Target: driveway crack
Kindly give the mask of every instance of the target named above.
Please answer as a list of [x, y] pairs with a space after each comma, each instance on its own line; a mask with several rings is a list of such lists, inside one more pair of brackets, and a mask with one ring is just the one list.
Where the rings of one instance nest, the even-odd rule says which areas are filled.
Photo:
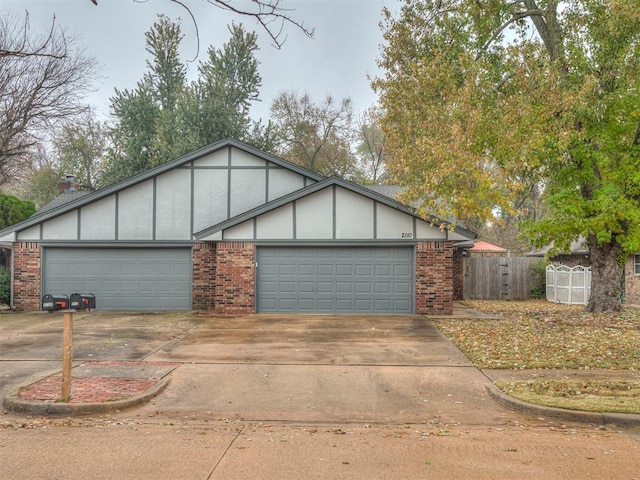
[[236, 441], [239, 437], [244, 431], [246, 427], [244, 424], [237, 432], [229, 444], [216, 463], [209, 474], [206, 480], [211, 480], [214, 473], [231, 448], [232, 448]]
[[195, 331], [199, 326], [195, 326], [187, 331], [179, 335], [165, 344], [159, 347], [153, 351], [141, 358], [141, 362], [146, 360], [167, 347], [177, 342], [182, 340]]

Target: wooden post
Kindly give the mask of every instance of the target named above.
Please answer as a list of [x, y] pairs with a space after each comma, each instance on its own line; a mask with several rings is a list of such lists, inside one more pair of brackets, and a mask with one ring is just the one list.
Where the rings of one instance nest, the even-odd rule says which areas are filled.
[[62, 382], [62, 389], [61, 400], [65, 402], [69, 401], [71, 394], [71, 380], [72, 358], [72, 352], [73, 310], [63, 311], [63, 357]]

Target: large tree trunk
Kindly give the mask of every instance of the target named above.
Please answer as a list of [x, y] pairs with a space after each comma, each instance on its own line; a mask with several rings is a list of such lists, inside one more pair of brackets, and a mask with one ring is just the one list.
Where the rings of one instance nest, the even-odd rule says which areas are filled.
[[586, 310], [591, 313], [608, 312], [617, 312], [622, 310], [622, 305], [621, 301], [622, 293], [622, 283], [623, 269], [619, 262], [620, 255], [622, 250], [619, 244], [614, 241], [607, 244], [602, 244], [598, 245], [596, 240], [595, 235], [588, 235], [587, 242], [591, 261], [592, 271], [591, 291]]

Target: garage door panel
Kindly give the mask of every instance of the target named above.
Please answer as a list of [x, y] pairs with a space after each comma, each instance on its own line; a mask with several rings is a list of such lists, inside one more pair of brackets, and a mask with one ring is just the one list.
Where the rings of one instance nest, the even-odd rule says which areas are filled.
[[[409, 247], [258, 247], [257, 289], [257, 312], [388, 313], [411, 313], [413, 309], [413, 249]], [[279, 274], [286, 270], [287, 275]]]
[[336, 305], [336, 309], [344, 311], [349, 311], [353, 310], [353, 301], [349, 299], [337, 299]]
[[333, 282], [321, 281], [317, 283], [317, 289], [318, 293], [323, 294], [331, 294], [335, 293], [335, 285]]
[[336, 310], [333, 299], [318, 299], [317, 306], [317, 310], [320, 312], [332, 312]]
[[393, 308], [396, 310], [403, 310], [409, 308], [410, 306], [408, 302], [403, 300], [394, 300], [392, 309]]
[[302, 294], [307, 293], [312, 293], [313, 291], [314, 286], [313, 282], [305, 281], [301, 282], [298, 282], [298, 292]]
[[75, 292], [89, 292], [95, 294], [98, 308], [102, 310], [183, 310], [191, 308], [191, 252], [190, 248], [166, 249], [140, 248], [59, 248], [47, 247], [44, 252], [43, 283], [43, 292], [69, 294]]

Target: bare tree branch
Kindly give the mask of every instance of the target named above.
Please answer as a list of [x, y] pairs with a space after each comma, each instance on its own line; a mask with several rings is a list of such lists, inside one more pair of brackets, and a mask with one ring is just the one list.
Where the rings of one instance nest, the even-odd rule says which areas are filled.
[[16, 22], [4, 17], [0, 22], [0, 45], [4, 52], [18, 52], [14, 54], [0, 55], [0, 183], [9, 179], [16, 166], [32, 155], [36, 147], [51, 130], [51, 126], [61, 120], [83, 111], [86, 107], [82, 102], [82, 95], [90, 86], [89, 78], [95, 70], [95, 61], [79, 54], [72, 49], [73, 39], [68, 41], [63, 31], [53, 27], [44, 40], [33, 37], [26, 21], [24, 26], [16, 27]]
[[[210, 4], [223, 10], [229, 11], [239, 15], [254, 18], [258, 23], [267, 33], [271, 40], [274, 47], [279, 49], [283, 46], [287, 39], [287, 35], [284, 33], [285, 25], [291, 25], [303, 32], [309, 38], [313, 38], [315, 30], [305, 27], [303, 22], [294, 19], [290, 14], [295, 10], [285, 8], [281, 6], [281, 0], [249, 0], [252, 8], [241, 8], [234, 5], [234, 0], [205, 0]], [[185, 9], [189, 14], [195, 26], [199, 45], [199, 35], [197, 22], [188, 4], [187, 0], [168, 0], [171, 2], [179, 5]], [[149, 0], [133, 0], [139, 3], [147, 3]], [[89, 0], [95, 5], [97, 5], [97, 0]]]
[[[16, 57], [42, 56], [60, 59], [66, 55], [66, 50], [59, 52], [53, 52], [49, 50], [56, 28], [56, 18], [54, 14], [48, 35], [34, 44], [29, 38], [30, 26], [28, 10], [25, 14], [25, 19], [22, 27], [17, 30], [11, 28], [9, 21], [5, 22], [0, 31], [0, 58], [11, 56]], [[60, 33], [64, 39], [64, 32], [60, 31]]]

